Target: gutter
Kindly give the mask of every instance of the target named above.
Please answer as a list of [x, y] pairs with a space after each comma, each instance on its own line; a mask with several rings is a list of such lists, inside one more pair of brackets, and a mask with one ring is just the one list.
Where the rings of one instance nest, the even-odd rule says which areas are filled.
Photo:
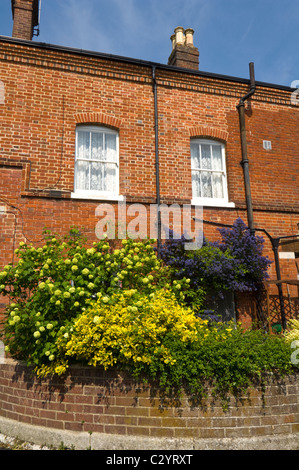
[[254, 72], [254, 65], [252, 62], [249, 64], [250, 74], [250, 91], [246, 95], [241, 98], [238, 106], [237, 107], [239, 113], [240, 129], [241, 140], [242, 158], [241, 164], [243, 168], [246, 201], [247, 211], [248, 226], [252, 235], [254, 235], [254, 222], [252, 200], [250, 182], [249, 168], [249, 164], [247, 148], [246, 130], [245, 115], [245, 101], [247, 100], [255, 93], [256, 87]]
[[[214, 73], [183, 68], [149, 61], [110, 54], [80, 49], [57, 45], [34, 41], [31, 41], [0, 35], [0, 42], [20, 45], [28, 47], [36, 48], [71, 54], [79, 55], [87, 57], [96, 58], [121, 62], [139, 66], [151, 67], [156, 67], [156, 69], [182, 73], [196, 76], [231, 82], [246, 84], [250, 84], [249, 80], [243, 78]], [[286, 86], [259, 81], [255, 84], [260, 87], [277, 89], [283, 91], [292, 92], [297, 89]]]

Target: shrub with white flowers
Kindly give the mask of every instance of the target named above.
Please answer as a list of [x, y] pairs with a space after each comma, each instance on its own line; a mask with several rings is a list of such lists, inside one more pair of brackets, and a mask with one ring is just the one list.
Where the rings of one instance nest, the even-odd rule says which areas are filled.
[[[10, 303], [6, 310], [6, 317], [3, 332], [1, 336], [11, 356], [36, 366], [37, 370], [50, 362], [54, 364], [60, 357], [56, 342], [60, 329], [72, 323], [73, 319], [85, 311], [87, 301], [98, 298], [100, 294], [105, 305], [113, 293], [133, 288], [147, 295], [160, 287], [173, 288], [168, 268], [162, 266], [155, 253], [153, 239], [140, 242], [129, 240], [123, 240], [120, 249], [113, 250], [107, 240], [94, 242], [92, 247], [88, 247], [86, 241], [78, 235], [78, 230], [74, 229], [68, 237], [54, 236], [45, 231], [45, 245], [38, 247], [22, 242], [16, 252], [18, 259], [17, 265], [8, 264], [0, 274], [0, 294], [9, 297]], [[188, 288], [187, 280], [183, 280], [181, 290], [173, 289], [178, 300], [184, 303], [184, 288]]]

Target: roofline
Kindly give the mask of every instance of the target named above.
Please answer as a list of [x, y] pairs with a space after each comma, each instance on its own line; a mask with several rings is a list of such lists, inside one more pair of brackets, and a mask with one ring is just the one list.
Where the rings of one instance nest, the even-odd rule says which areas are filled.
[[[148, 67], [155, 67], [158, 69], [198, 76], [237, 83], [250, 84], [250, 80], [248, 79], [232, 76], [189, 69], [149, 61], [111, 54], [63, 46], [34, 41], [31, 41], [0, 35], [0, 42], [4, 42], [13, 44], [17, 44], [47, 50], [62, 52], [89, 57], [105, 59], [131, 64]], [[256, 86], [258, 86], [292, 92], [294, 88], [282, 85], [258, 81], [256, 81]]]

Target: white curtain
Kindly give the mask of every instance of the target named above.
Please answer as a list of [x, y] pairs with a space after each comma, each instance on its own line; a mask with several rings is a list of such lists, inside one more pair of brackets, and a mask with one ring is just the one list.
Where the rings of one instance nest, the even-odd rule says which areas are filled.
[[75, 185], [76, 189], [81, 190], [89, 190], [89, 164], [84, 160], [88, 160], [90, 157], [90, 132], [79, 131], [77, 134], [77, 155], [76, 166], [75, 179], [76, 177]]
[[224, 198], [224, 174], [222, 153], [222, 149], [221, 145], [205, 143], [191, 143], [191, 154], [192, 176], [192, 185], [193, 197], [214, 198]]
[[116, 134], [93, 131], [77, 131], [77, 150], [75, 180], [76, 190], [86, 190], [107, 192], [114, 193], [116, 192], [117, 162], [118, 164], [117, 147], [117, 138]]
[[224, 197], [223, 180], [224, 179], [223, 172], [223, 165], [222, 150], [220, 145], [213, 145], [211, 146], [212, 154], [212, 169], [215, 170], [219, 170], [219, 172], [213, 172], [213, 197], [216, 198], [222, 198]]

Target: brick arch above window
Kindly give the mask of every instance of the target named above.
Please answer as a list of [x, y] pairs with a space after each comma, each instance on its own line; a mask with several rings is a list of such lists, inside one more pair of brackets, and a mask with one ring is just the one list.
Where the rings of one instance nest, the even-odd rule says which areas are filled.
[[120, 129], [121, 125], [121, 120], [109, 115], [106, 115], [102, 113], [96, 113], [86, 112], [84, 113], [79, 113], [75, 115], [75, 118], [76, 124], [91, 124], [91, 123], [105, 126], [110, 127], [114, 129]]
[[229, 132], [220, 129], [206, 126], [200, 126], [200, 125], [189, 129], [189, 133], [190, 137], [207, 138], [215, 139], [219, 140], [223, 142], [227, 142], [229, 136]]

